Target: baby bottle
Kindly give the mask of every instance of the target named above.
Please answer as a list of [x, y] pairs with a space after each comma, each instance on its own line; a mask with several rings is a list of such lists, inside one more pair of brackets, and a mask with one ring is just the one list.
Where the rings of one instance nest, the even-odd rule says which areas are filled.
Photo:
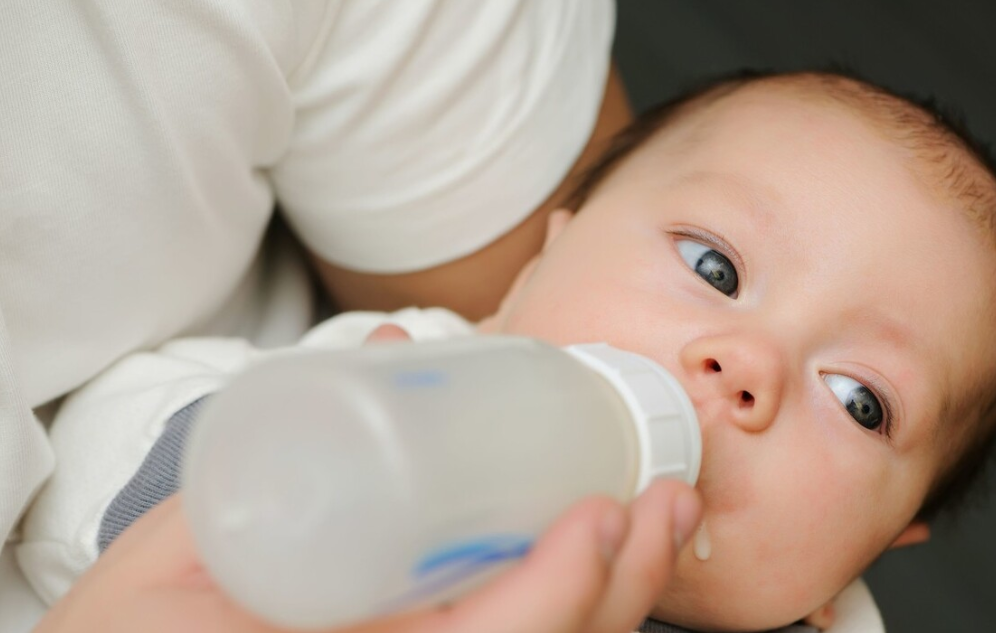
[[598, 343], [560, 349], [525, 337], [483, 336], [414, 344], [370, 346], [348, 351], [302, 351], [275, 356], [246, 371], [209, 399], [189, 440], [183, 468], [184, 501], [199, 552], [210, 574], [234, 600], [273, 624], [300, 629], [331, 627], [451, 599], [478, 585], [527, 551], [533, 542], [566, 508], [587, 495], [604, 494], [628, 502], [658, 475], [696, 483], [701, 459], [701, 439], [694, 408], [676, 379], [644, 357]]

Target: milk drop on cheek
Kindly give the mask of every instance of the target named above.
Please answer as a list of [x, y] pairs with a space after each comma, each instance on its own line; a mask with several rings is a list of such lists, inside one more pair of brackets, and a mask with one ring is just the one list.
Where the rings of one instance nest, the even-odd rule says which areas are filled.
[[693, 549], [695, 557], [701, 561], [707, 561], [711, 555], [711, 545], [706, 524], [703, 519], [694, 537]]

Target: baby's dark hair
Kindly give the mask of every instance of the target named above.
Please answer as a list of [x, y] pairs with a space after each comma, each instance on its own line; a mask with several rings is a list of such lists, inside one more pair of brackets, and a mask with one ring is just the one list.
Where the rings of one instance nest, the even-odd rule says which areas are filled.
[[[839, 105], [863, 115], [873, 126], [910, 155], [910, 163], [921, 179], [933, 185], [933, 189], [956, 203], [979, 228], [983, 238], [996, 252], [996, 161], [988, 146], [972, 136], [962, 118], [933, 99], [897, 93], [869, 82], [850, 69], [835, 67], [821, 70], [785, 72], [742, 70], [712, 78], [641, 114], [633, 123], [616, 135], [602, 154], [576, 181], [564, 206], [577, 211], [616, 168], [656, 133], [680, 119], [747, 86], [763, 83], [793, 90], [799, 96]], [[996, 383], [978, 384], [969, 400], [976, 406], [949, 406], [943, 416], [975, 425], [950, 446], [947, 463], [933, 484], [915, 518], [927, 521], [936, 518], [942, 510], [952, 512], [965, 507], [981, 490], [982, 475], [990, 461], [996, 439]]]

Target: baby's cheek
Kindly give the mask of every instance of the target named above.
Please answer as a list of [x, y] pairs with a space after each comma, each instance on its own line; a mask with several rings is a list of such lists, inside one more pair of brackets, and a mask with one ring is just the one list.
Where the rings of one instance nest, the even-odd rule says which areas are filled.
[[825, 601], [831, 594], [812, 581], [810, 565], [794, 555], [791, 546], [786, 550], [782, 533], [766, 532], [754, 521], [738, 521], [731, 517], [726, 523], [716, 516], [713, 526], [707, 525], [713, 547], [712, 557], [700, 562], [688, 549], [682, 552], [676, 585], [683, 590], [663, 597], [658, 604], [658, 615], [667, 621], [668, 615], [687, 623], [694, 629], [710, 629], [718, 626], [728, 630], [768, 630], [802, 618]]
[[731, 457], [723, 477], [702, 482], [706, 506], [705, 525], [711, 541], [712, 557], [702, 565], [728, 566], [738, 582], [746, 581], [748, 586], [733, 585], [731, 589], [755, 594], [752, 599], [760, 599], [770, 588], [772, 600], [780, 592], [792, 603], [807, 605], [821, 596], [821, 587], [827, 583], [820, 570], [827, 570], [833, 578], [838, 575], [834, 561], [838, 538], [847, 533], [846, 526], [838, 522], [840, 503], [848, 497], [822, 477], [818, 468], [799, 467], [795, 461], [776, 463], [772, 460], [762, 460], [748, 468], [733, 470], [737, 460]]
[[[703, 432], [703, 456], [699, 479], [696, 486], [703, 496], [705, 514], [718, 518], [752, 512], [763, 500], [761, 493], [768, 477], [760, 449], [736, 437], [737, 432], [727, 428], [716, 428], [704, 427]], [[710, 412], [700, 410], [699, 414], [711, 419], [719, 416], [711, 416]]]

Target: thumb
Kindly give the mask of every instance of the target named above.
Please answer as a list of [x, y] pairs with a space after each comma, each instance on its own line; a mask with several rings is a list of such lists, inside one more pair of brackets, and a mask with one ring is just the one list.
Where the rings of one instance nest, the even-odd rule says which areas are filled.
[[435, 612], [436, 621], [427, 621], [426, 631], [474, 631], [478, 633], [569, 633], [584, 630], [590, 616], [600, 603], [611, 574], [611, 564], [626, 537], [629, 527], [628, 516], [620, 504], [608, 498], [591, 498], [576, 505], [547, 531], [523, 562], [455, 605], [451, 610]]

